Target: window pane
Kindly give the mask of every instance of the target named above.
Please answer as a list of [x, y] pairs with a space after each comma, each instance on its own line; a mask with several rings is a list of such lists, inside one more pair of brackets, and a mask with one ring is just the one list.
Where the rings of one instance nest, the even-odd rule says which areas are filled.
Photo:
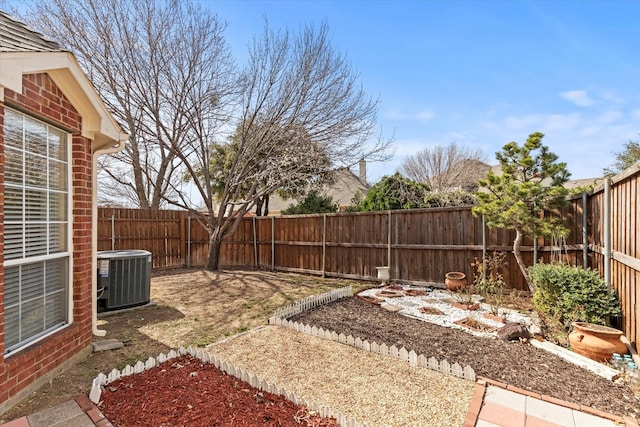
[[25, 208], [25, 222], [34, 221], [47, 221], [47, 192], [44, 190], [34, 190], [26, 189]]
[[6, 311], [7, 307], [13, 306], [19, 303], [19, 267], [10, 267], [5, 269], [4, 275], [5, 287], [5, 294], [4, 299], [5, 309]]
[[41, 298], [44, 294], [44, 263], [35, 263], [33, 264], [23, 265], [21, 269], [21, 286], [22, 290], [21, 295], [21, 302], [23, 303], [26, 301], [37, 298]]
[[65, 161], [67, 157], [67, 151], [66, 143], [67, 139], [65, 133], [58, 130], [50, 127], [49, 130], [49, 157], [52, 159], [62, 160]]
[[25, 122], [25, 151], [46, 155], [47, 151], [47, 125], [38, 121], [27, 119]]
[[56, 190], [63, 190], [67, 188], [67, 164], [57, 161], [49, 160], [49, 188]]
[[25, 257], [40, 255], [47, 255], [47, 245], [48, 241], [47, 228], [46, 224], [26, 224], [24, 250], [25, 248]]
[[47, 165], [47, 158], [29, 153], [25, 159], [25, 185], [27, 185], [44, 188], [48, 188]]
[[50, 239], [49, 244], [49, 253], [53, 254], [67, 251], [67, 223], [51, 223], [49, 230]]
[[45, 316], [45, 328], [51, 328], [59, 325], [65, 322], [66, 318], [66, 293], [61, 290], [55, 293], [47, 295], [45, 307], [46, 311]]
[[57, 193], [51, 192], [49, 195], [49, 219], [52, 221], [66, 221], [68, 216], [67, 211], [67, 195], [64, 193]]
[[21, 335], [23, 339], [27, 337], [32, 337], [44, 331], [45, 329], [45, 323], [44, 318], [45, 314], [44, 303], [44, 298], [43, 296], [38, 299], [23, 303], [21, 313]]
[[24, 242], [23, 237], [23, 224], [5, 223], [4, 246], [4, 255], [6, 260], [18, 259], [23, 257]]
[[9, 109], [5, 109], [4, 124], [4, 142], [7, 147], [16, 147], [22, 149], [23, 147], [23, 116]]
[[65, 290], [67, 286], [68, 276], [68, 271], [67, 267], [68, 263], [67, 258], [51, 260], [46, 262], [46, 293], [52, 293], [61, 290]]
[[5, 329], [4, 333], [5, 347], [6, 350], [18, 343], [20, 341], [20, 337], [19, 306], [5, 308], [4, 315]]
[[9, 183], [22, 185], [23, 181], [23, 152], [18, 150], [7, 147], [5, 147], [5, 161], [4, 165], [5, 169], [5, 182]]
[[12, 221], [23, 222], [23, 193], [22, 188], [13, 187], [8, 185], [5, 188], [4, 211], [5, 221]]

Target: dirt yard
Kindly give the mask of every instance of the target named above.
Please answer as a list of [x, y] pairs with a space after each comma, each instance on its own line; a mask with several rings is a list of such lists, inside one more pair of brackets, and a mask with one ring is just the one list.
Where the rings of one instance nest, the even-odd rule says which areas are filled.
[[129, 311], [99, 317], [99, 327], [107, 331], [106, 338], [115, 338], [129, 343], [123, 349], [94, 353], [70, 370], [56, 377], [47, 384], [31, 394], [21, 403], [0, 417], [1, 423], [48, 408], [89, 391], [92, 379], [100, 372], [108, 372], [114, 368], [121, 369], [125, 366], [180, 346], [204, 346], [220, 339], [257, 326], [265, 324], [275, 309], [307, 296], [350, 285], [356, 292], [372, 283], [333, 279], [323, 279], [318, 277], [257, 271], [232, 271], [208, 272], [201, 270], [180, 269], [153, 274], [151, 288], [151, 299], [156, 304]]

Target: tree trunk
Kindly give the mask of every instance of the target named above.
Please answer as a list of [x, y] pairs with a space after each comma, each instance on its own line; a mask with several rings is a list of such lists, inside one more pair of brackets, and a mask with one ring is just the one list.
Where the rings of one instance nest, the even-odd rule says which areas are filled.
[[513, 253], [517, 263], [526, 282], [530, 292], [533, 294], [535, 291], [535, 286], [528, 273], [527, 268], [524, 263], [521, 253], [520, 249], [523, 238], [524, 237], [522, 231], [516, 227], [516, 237], [514, 241], [513, 248]]
[[264, 197], [264, 209], [263, 214], [264, 216], [268, 216], [269, 212], [269, 198], [270, 198], [269, 194], [266, 194]]
[[218, 271], [219, 269], [220, 254], [221, 250], [222, 239], [219, 238], [219, 234], [217, 229], [210, 233], [209, 246], [207, 261], [206, 264], [205, 269], [209, 271]]

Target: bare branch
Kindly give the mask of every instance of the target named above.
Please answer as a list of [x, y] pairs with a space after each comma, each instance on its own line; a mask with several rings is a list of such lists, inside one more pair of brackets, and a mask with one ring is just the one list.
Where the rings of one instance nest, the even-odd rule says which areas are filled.
[[438, 146], [428, 147], [417, 153], [406, 158], [399, 169], [401, 173], [414, 181], [426, 183], [432, 191], [437, 192], [461, 188], [468, 191], [474, 191], [478, 188], [477, 180], [485, 176], [489, 167], [485, 163], [486, 157], [481, 150], [464, 147], [453, 143], [447, 146]]

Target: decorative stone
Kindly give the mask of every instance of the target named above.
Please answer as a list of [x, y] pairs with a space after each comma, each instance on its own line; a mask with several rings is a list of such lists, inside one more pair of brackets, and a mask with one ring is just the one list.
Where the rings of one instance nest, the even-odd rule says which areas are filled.
[[509, 341], [520, 339], [528, 339], [531, 337], [529, 332], [527, 328], [523, 325], [519, 323], [510, 322], [505, 325], [497, 330], [497, 334], [498, 338]]
[[386, 303], [385, 303], [381, 305], [381, 307], [388, 311], [395, 312], [399, 311], [403, 309], [403, 307], [397, 305]]
[[96, 341], [92, 342], [93, 352], [97, 352], [118, 349], [124, 347], [124, 343], [119, 340], [115, 339], [108, 339], [104, 340]]

